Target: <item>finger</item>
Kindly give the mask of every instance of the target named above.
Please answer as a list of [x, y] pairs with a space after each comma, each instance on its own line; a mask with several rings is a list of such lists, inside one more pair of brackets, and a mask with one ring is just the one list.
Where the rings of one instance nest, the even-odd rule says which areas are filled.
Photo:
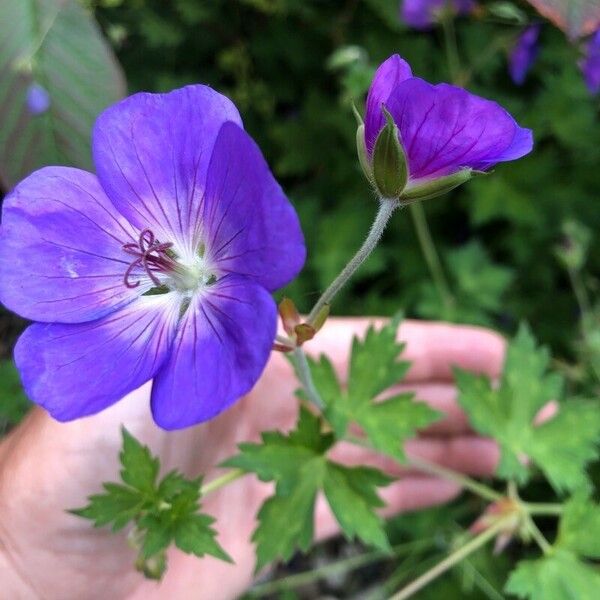
[[[401, 357], [411, 362], [412, 366], [406, 378], [406, 382], [431, 381], [452, 381], [452, 369], [456, 367], [494, 377], [498, 376], [502, 368], [505, 349], [505, 341], [499, 334], [479, 327], [407, 320], [400, 326], [398, 338], [407, 345]], [[314, 341], [306, 345], [306, 350], [312, 355], [325, 354], [329, 356], [343, 381], [347, 380], [347, 365], [351, 342], [354, 336], [363, 337], [370, 325], [381, 326], [386, 320], [379, 318], [331, 318], [316, 337]]]
[[[432, 477], [415, 476], [405, 478], [379, 490], [379, 494], [386, 505], [381, 511], [382, 516], [390, 516], [400, 513], [422, 509], [443, 504], [452, 500], [461, 493], [461, 488], [454, 483]], [[339, 533], [339, 526], [325, 499], [320, 495], [316, 507], [316, 538], [321, 540]]]
[[490, 476], [494, 474], [499, 460], [499, 450], [497, 444], [490, 439], [469, 435], [450, 438], [419, 438], [406, 442], [404, 446], [405, 452], [409, 461], [408, 465], [402, 465], [396, 460], [390, 457], [379, 454], [372, 450], [357, 445], [344, 442], [337, 444], [330, 454], [332, 459], [349, 466], [363, 465], [377, 468], [395, 477], [418, 473], [418, 468], [410, 466], [410, 458], [417, 457], [451, 470], [475, 476]]
[[499, 463], [500, 453], [498, 446], [492, 439], [475, 436], [460, 436], [446, 439], [434, 438], [419, 438], [407, 441], [404, 447], [408, 458], [416, 457], [442, 466], [451, 470], [474, 476], [490, 476], [494, 474]]

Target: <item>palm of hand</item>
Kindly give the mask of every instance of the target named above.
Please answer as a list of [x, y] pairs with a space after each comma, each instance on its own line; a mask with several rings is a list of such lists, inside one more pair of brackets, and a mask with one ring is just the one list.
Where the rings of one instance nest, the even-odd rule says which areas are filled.
[[[262, 431], [272, 429], [287, 430], [293, 425], [297, 408], [292, 395], [298, 385], [286, 360], [276, 353], [255, 389], [230, 410], [211, 422], [185, 431], [167, 433], [157, 428], [149, 417], [147, 385], [102, 414], [67, 424], [56, 423], [38, 409], [0, 447], [0, 540], [0, 571], [15, 589], [14, 598], [170, 598], [233, 598], [250, 583], [254, 565], [253, 548], [249, 542], [260, 503], [270, 494], [271, 487], [247, 476], [205, 497], [202, 509], [216, 517], [220, 543], [235, 560], [235, 567], [208, 557], [201, 560], [172, 550], [169, 557], [169, 568], [161, 584], [148, 582], [132, 570], [134, 554], [121, 535], [90, 528], [89, 523], [63, 512], [85, 504], [87, 496], [98, 491], [100, 482], [116, 480], [121, 424], [160, 456], [164, 471], [176, 468], [189, 475], [203, 474], [207, 482], [221, 473], [215, 466], [235, 452], [237, 443], [257, 440]], [[400, 334], [407, 343], [406, 357], [414, 362], [406, 384], [418, 397], [446, 413], [448, 417], [408, 445], [407, 451], [475, 475], [491, 473], [497, 460], [497, 450], [493, 443], [473, 436], [454, 402], [455, 391], [451, 383], [451, 367], [455, 365], [496, 376], [501, 368], [504, 344], [496, 334], [472, 328], [430, 324], [405, 323]], [[409, 471], [355, 447], [339, 445], [334, 450], [336, 460], [351, 463], [374, 464], [402, 477], [383, 492], [390, 514], [444, 502], [460, 493], [456, 485]], [[328, 354], [344, 379], [351, 337], [366, 330], [367, 319], [331, 320], [308, 351]], [[323, 504], [318, 505], [316, 529], [319, 539], [337, 532], [335, 521]]]

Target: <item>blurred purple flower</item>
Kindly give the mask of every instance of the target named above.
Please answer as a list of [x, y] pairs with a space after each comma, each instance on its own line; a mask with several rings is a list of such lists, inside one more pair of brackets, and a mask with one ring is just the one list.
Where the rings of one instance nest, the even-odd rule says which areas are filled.
[[591, 38], [588, 43], [585, 57], [581, 64], [582, 69], [587, 87], [591, 94], [595, 95], [600, 92], [600, 30], [598, 30]]
[[35, 322], [22, 334], [15, 350], [15, 359], [28, 395], [61, 422], [99, 412], [153, 378], [151, 402], [155, 422], [167, 430], [185, 427], [214, 417], [251, 389], [265, 367], [275, 336], [277, 310], [270, 293], [290, 281], [300, 271], [305, 259], [304, 241], [296, 213], [274, 179], [257, 146], [243, 129], [238, 111], [229, 100], [208, 87], [197, 85], [164, 94], [137, 94], [107, 109], [96, 122], [92, 143], [97, 175], [67, 167], [48, 167], [31, 174], [5, 198], [0, 233], [0, 300], [9, 308]]
[[509, 56], [509, 73], [514, 83], [521, 86], [525, 81], [527, 74], [537, 57], [539, 50], [539, 37], [541, 29], [541, 24], [537, 23], [529, 26], [524, 30], [517, 40]]
[[41, 85], [36, 82], [32, 82], [28, 88], [26, 94], [26, 104], [30, 113], [34, 115], [41, 115], [49, 109], [51, 102], [50, 97], [46, 89]]
[[415, 29], [424, 30], [429, 29], [437, 19], [438, 15], [446, 8], [450, 9], [459, 14], [466, 14], [471, 12], [476, 5], [475, 0], [403, 0], [401, 7], [401, 18], [406, 24]]
[[409, 176], [407, 189], [431, 180], [455, 173], [464, 169], [486, 170], [501, 162], [517, 159], [529, 153], [533, 146], [532, 131], [519, 126], [508, 112], [496, 103], [474, 95], [458, 87], [446, 84], [433, 85], [419, 78], [413, 77], [410, 67], [399, 55], [393, 55], [380, 66], [375, 75], [368, 93], [365, 118], [365, 143], [367, 154], [370, 158], [377, 136], [386, 123], [382, 107], [388, 110], [399, 130], [400, 140], [407, 157]]

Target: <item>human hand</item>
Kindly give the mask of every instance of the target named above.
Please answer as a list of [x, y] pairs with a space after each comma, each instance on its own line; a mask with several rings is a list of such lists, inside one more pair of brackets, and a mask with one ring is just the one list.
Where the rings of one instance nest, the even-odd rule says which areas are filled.
[[[203, 498], [203, 511], [216, 517], [220, 543], [236, 562], [233, 566], [209, 557], [199, 560], [173, 549], [169, 553], [169, 567], [161, 583], [147, 581], [132, 568], [135, 555], [123, 536], [91, 528], [89, 523], [64, 511], [85, 504], [88, 496], [99, 491], [100, 482], [117, 478], [121, 424], [160, 457], [164, 471], [176, 468], [191, 476], [202, 474], [208, 482], [222, 472], [214, 466], [235, 453], [238, 442], [258, 440], [260, 432], [270, 429], [284, 430], [292, 428], [298, 407], [292, 393], [298, 386], [287, 360], [275, 352], [263, 375], [251, 393], [213, 421], [184, 431], [166, 432], [156, 427], [149, 414], [149, 383], [101, 414], [62, 425], [37, 408], [0, 446], [0, 579], [8, 599], [67, 599], [124, 598], [139, 600], [192, 598], [216, 600], [236, 597], [251, 583], [255, 556], [250, 540], [257, 510], [272, 488], [249, 475]], [[399, 337], [408, 344], [403, 356], [414, 364], [401, 388], [414, 390], [418, 399], [445, 413], [447, 417], [407, 444], [407, 453], [471, 475], [489, 475], [494, 471], [499, 455], [494, 442], [474, 436], [455, 402], [456, 392], [450, 376], [453, 365], [497, 377], [502, 367], [505, 343], [498, 335], [478, 328], [409, 321], [402, 324]], [[339, 444], [334, 450], [336, 460], [347, 463], [376, 465], [399, 476], [399, 480], [381, 491], [387, 505], [386, 515], [447, 502], [461, 492], [456, 485], [398, 466], [359, 447]], [[327, 353], [344, 381], [352, 335], [362, 335], [371, 321], [364, 319], [331, 319], [306, 350], [311, 354]], [[335, 534], [339, 529], [324, 503], [317, 504], [316, 534], [319, 539]]]

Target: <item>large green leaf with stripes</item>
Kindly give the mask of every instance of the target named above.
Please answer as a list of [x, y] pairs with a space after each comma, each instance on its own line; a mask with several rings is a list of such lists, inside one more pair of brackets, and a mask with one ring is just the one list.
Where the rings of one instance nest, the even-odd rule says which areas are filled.
[[585, 35], [590, 34], [600, 27], [600, 0], [528, 0], [541, 14], [545, 16], [566, 32], [573, 38], [579, 37]]
[[72, 165], [89, 169], [91, 165], [90, 144], [90, 132], [95, 119], [100, 111], [124, 95], [125, 85], [123, 74], [110, 48], [104, 39], [92, 15], [75, 0], [0, 0], [0, 181], [7, 190], [29, 173], [42, 166], [51, 164]]

